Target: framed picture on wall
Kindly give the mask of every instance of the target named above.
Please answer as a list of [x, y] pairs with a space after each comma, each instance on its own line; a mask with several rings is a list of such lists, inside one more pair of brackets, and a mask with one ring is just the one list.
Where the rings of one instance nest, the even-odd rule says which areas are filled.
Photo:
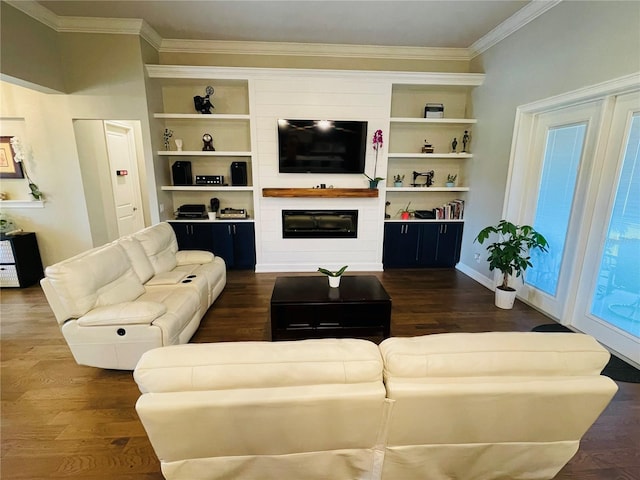
[[24, 175], [21, 164], [15, 161], [14, 151], [10, 143], [11, 136], [0, 136], [0, 178], [24, 178]]

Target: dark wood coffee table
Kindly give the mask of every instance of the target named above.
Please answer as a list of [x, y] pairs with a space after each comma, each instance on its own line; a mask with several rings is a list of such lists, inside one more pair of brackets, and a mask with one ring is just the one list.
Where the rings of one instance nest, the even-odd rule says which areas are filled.
[[309, 338], [343, 337], [362, 338], [378, 337], [387, 338], [390, 334], [391, 299], [379, 281], [375, 276], [342, 276], [339, 288], [330, 288], [326, 276], [277, 277], [271, 299], [271, 324], [272, 340], [285, 340]]

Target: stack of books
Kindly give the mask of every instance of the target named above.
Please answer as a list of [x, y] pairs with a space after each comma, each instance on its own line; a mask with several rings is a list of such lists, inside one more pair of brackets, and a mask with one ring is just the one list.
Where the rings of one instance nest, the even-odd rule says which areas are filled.
[[464, 210], [464, 200], [457, 199], [443, 205], [443, 206], [434, 208], [433, 211], [434, 211], [435, 219], [453, 220], [454, 219], [459, 220], [463, 220]]

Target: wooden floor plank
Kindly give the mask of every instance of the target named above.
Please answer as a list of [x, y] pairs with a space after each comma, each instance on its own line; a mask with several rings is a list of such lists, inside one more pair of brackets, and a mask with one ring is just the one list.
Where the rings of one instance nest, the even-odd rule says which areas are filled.
[[[1, 289], [0, 298], [1, 465], [1, 478], [21, 480], [26, 479], [73, 478], [85, 480], [161, 480], [160, 466], [135, 411], [135, 403], [140, 394], [131, 373], [80, 366], [75, 363], [39, 286], [22, 289]], [[526, 331], [537, 325], [552, 322], [548, 317], [518, 301], [511, 311], [498, 310], [493, 304], [493, 293], [458, 271], [449, 269], [393, 270], [372, 273], [381, 280], [392, 299], [392, 336], [407, 336], [449, 332]], [[557, 476], [555, 480], [640, 480], [640, 385], [618, 382], [619, 390], [611, 403], [584, 437], [578, 453]], [[246, 271], [229, 271], [227, 287], [206, 315], [191, 342], [270, 340], [269, 301], [275, 278], [280, 275], [312, 275], [308, 274], [257, 274]]]

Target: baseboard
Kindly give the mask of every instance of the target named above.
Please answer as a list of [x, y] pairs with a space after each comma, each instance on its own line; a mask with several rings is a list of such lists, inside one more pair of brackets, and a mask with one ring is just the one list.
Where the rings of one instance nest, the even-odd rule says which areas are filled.
[[[255, 271], [256, 273], [260, 273], [301, 272], [317, 272], [318, 267], [331, 268], [334, 263], [327, 263], [322, 265], [318, 264], [299, 264], [256, 264]], [[347, 263], [343, 263], [335, 267], [339, 268], [344, 264], [350, 265], [344, 275], [354, 272], [383, 272], [383, 267], [382, 263], [361, 263], [357, 264]]]
[[495, 291], [494, 281], [463, 263], [458, 263], [455, 268], [460, 271], [488, 289], [492, 291]]

